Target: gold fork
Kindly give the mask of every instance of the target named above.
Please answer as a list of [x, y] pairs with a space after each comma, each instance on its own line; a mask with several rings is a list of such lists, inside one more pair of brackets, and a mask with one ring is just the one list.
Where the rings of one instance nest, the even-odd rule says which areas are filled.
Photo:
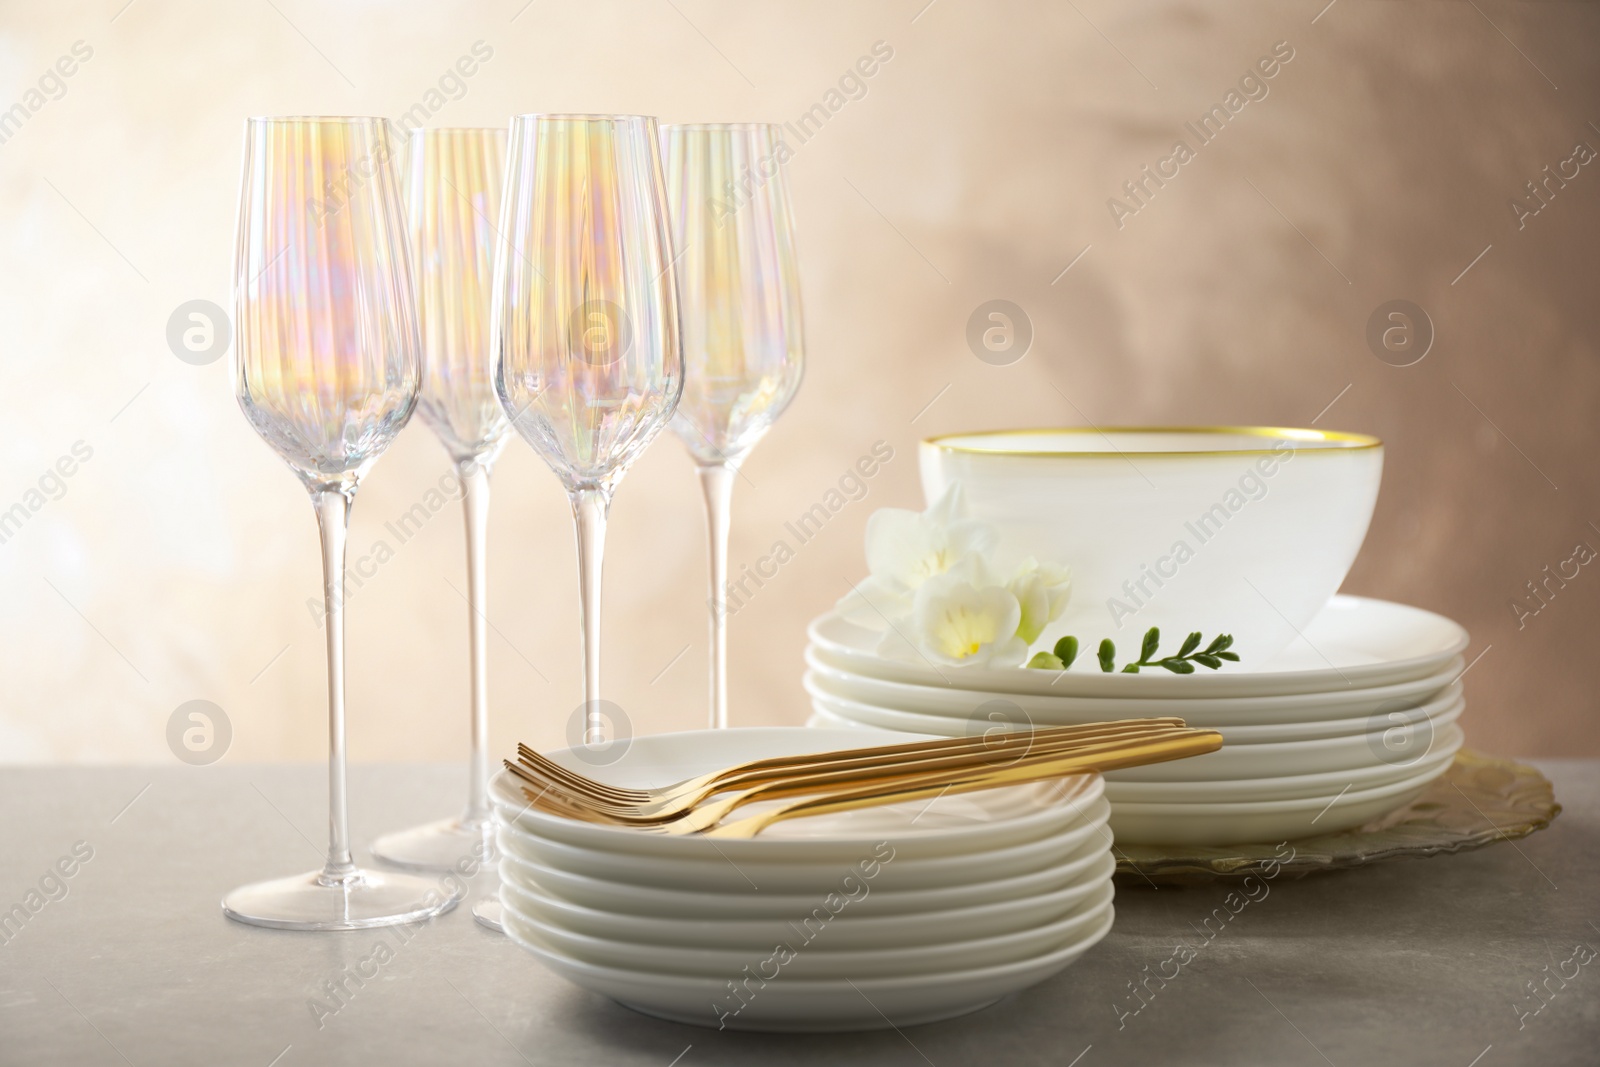
[[648, 802], [622, 802], [574, 792], [532, 769], [507, 762], [508, 770], [541, 789], [538, 800], [549, 799], [624, 822], [660, 822], [682, 817], [716, 793], [739, 789], [746, 795], [759, 788], [756, 798], [774, 795], [770, 791], [788, 783], [828, 783], [866, 780], [888, 774], [977, 765], [991, 766], [1033, 754], [1127, 738], [1159, 735], [1184, 729], [1180, 726], [1137, 721], [1101, 725], [1094, 729], [1074, 728], [1066, 734], [1042, 731], [998, 747], [986, 746], [981, 739], [971, 744], [890, 746], [886, 753], [875, 750], [854, 750], [810, 756], [803, 761], [790, 761], [780, 768], [740, 766], [664, 789], [660, 797]]
[[955, 778], [943, 773], [896, 780], [883, 785], [825, 793], [709, 828], [702, 836], [729, 839], [751, 839], [776, 822], [787, 819], [939, 797], [1050, 779], [1096, 770], [1108, 770], [1199, 755], [1221, 747], [1221, 735], [1213, 731], [1192, 731], [1184, 736], [1123, 743], [1120, 755], [1059, 754], [1027, 759], [1012, 765]]
[[979, 751], [863, 768], [815, 770], [775, 779], [712, 799], [680, 797], [649, 813], [601, 807], [567, 796], [554, 798], [524, 790], [531, 803], [543, 810], [593, 821], [652, 828], [674, 835], [693, 834], [714, 826], [736, 809], [758, 802], [809, 793], [872, 789], [894, 781], [938, 777], [942, 782], [1012, 764], [1052, 758], [1081, 757], [1089, 768], [1099, 768], [1102, 762], [1119, 766], [1118, 757], [1145, 749], [1131, 748], [1139, 743], [1204, 737], [1205, 752], [1221, 745], [1220, 735], [1205, 731], [1168, 728], [1090, 738], [1059, 739], [1005, 757]]
[[747, 786], [824, 766], [862, 766], [948, 752], [985, 750], [998, 753], [1019, 746], [1026, 750], [1037, 744], [1058, 738], [1089, 737], [1112, 731], [1138, 732], [1154, 727], [1184, 728], [1184, 720], [1172, 716], [1007, 732], [995, 732], [972, 738], [953, 738], [769, 758], [746, 762], [662, 787], [643, 789], [612, 786], [589, 778], [549, 760], [522, 743], [518, 745], [519, 760], [540, 779], [535, 780], [507, 760], [507, 768], [538, 785], [551, 784], [577, 796], [627, 805], [646, 805], [688, 795], [707, 795], [732, 784]]

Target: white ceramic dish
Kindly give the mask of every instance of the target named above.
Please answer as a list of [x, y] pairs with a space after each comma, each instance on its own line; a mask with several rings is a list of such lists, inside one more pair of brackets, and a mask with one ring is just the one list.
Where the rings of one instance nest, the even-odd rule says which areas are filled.
[[[787, 921], [809, 912], [819, 899], [815, 892], [786, 893], [774, 888], [753, 892], [748, 885], [732, 893], [707, 892], [608, 880], [537, 865], [507, 850], [498, 865], [501, 879], [545, 894], [598, 909], [660, 919], [711, 920], [772, 919]], [[1110, 848], [1109, 805], [1103, 798], [1086, 809], [1088, 832], [1075, 844], [1061, 843], [1057, 862], [1027, 874], [978, 880], [946, 887], [893, 890], [872, 883], [869, 893], [851, 905], [851, 918], [915, 914], [1015, 901], [1065, 888], [1081, 880], [1089, 856]], [[858, 881], [842, 888], [859, 894]]]
[[[714, 848], [679, 857], [645, 856], [580, 847], [527, 833], [501, 821], [496, 835], [500, 849], [542, 867], [638, 885], [718, 893], [826, 894], [871, 873], [873, 889], [918, 889], [957, 885], [1044, 870], [1077, 847], [1090, 835], [1104, 831], [1092, 821], [1096, 808], [1084, 806], [1083, 816], [1070, 830], [995, 849], [908, 859], [884, 840], [867, 845], [844, 862], [775, 862], [717, 857]], [[705, 838], [695, 844], [722, 844]]]
[[1063, 884], [1032, 895], [941, 910], [859, 916], [856, 909], [872, 898], [871, 889], [841, 905], [819, 933], [816, 929], [817, 900], [783, 918], [735, 918], [711, 913], [699, 918], [670, 917], [609, 911], [571, 901], [536, 888], [537, 873], [523, 870], [501, 882], [501, 894], [511, 893], [518, 911], [532, 919], [572, 932], [637, 944], [680, 948], [769, 949], [778, 941], [795, 936], [797, 926], [815, 933], [807, 950], [826, 953], [931, 944], [957, 936], [967, 939], [1002, 935], [1043, 926], [1075, 912], [1100, 882], [1111, 879], [1116, 863], [1105, 840], [1097, 837], [1084, 845], [1056, 869], [1064, 878]]
[[1464, 734], [1458, 726], [1448, 726], [1438, 733], [1428, 751], [1392, 764], [1380, 761], [1375, 752], [1369, 752], [1367, 766], [1351, 769], [1273, 777], [1215, 780], [1145, 782], [1141, 781], [1107, 782], [1106, 794], [1115, 809], [1121, 803], [1203, 803], [1288, 800], [1331, 795], [1346, 787], [1355, 792], [1386, 786], [1436, 769], [1442, 773], [1464, 742]]
[[1035, 984], [1071, 965], [1110, 930], [1115, 910], [1108, 906], [1095, 926], [1078, 942], [1013, 963], [973, 970], [854, 980], [763, 980], [759, 974], [743, 986], [742, 998], [729, 989], [730, 978], [696, 978], [593, 965], [560, 953], [540, 940], [538, 932], [513, 913], [507, 915], [506, 932], [520, 945], [566, 979], [648, 1015], [706, 1027], [778, 1032], [871, 1030], [907, 1026], [956, 1017], [987, 1006], [1003, 996]]
[[[830, 612], [814, 620], [807, 630], [811, 645], [824, 664], [871, 677], [920, 685], [1049, 696], [1136, 698], [1216, 698], [1321, 693], [1403, 683], [1435, 674], [1467, 647], [1467, 632], [1454, 621], [1419, 608], [1370, 598], [1335, 596], [1303, 629], [1304, 635], [1277, 656], [1265, 661], [1242, 640], [1234, 644], [1244, 661], [1218, 670], [1178, 676], [1163, 670], [1146, 670], [1138, 674], [1100, 673], [1092, 653], [1100, 637], [1116, 631], [1101, 626], [1081, 633], [1085, 649], [1070, 671], [1054, 672], [1026, 668], [934, 667], [924, 660], [889, 658], [876, 652], [882, 635], [851, 624]], [[1135, 650], [1143, 628], [1117, 632], [1123, 652]], [[1197, 622], [1169, 632], [1167, 640], [1198, 626]]]
[[1123, 625], [1132, 642], [1151, 625], [1170, 633], [1229, 632], [1264, 659], [1286, 647], [1338, 589], [1365, 538], [1380, 484], [1384, 449], [1376, 438], [1314, 430], [1220, 427], [1176, 429], [1123, 428], [1010, 431], [947, 436], [922, 442], [918, 457], [926, 500], [935, 502], [954, 482], [963, 486], [969, 514], [996, 527], [1003, 562], [1029, 556], [1066, 563], [1073, 570], [1073, 595], [1064, 616], [1044, 633], [1050, 643], [1062, 633], [1103, 636]]
[[1091, 886], [1085, 898], [1061, 917], [1030, 929], [969, 939], [959, 927], [950, 927], [927, 943], [859, 950], [819, 950], [812, 945], [825, 941], [829, 930], [823, 925], [806, 932], [799, 924], [776, 940], [736, 949], [706, 948], [644, 944], [578, 933], [537, 918], [524, 908], [515, 886], [503, 891], [502, 904], [538, 932], [541, 942], [568, 956], [602, 966], [699, 977], [739, 978], [745, 967], [755, 968], [782, 944], [794, 955], [783, 967], [783, 980], [889, 977], [986, 967], [1009, 963], [1078, 942], [1095, 925], [1115, 894], [1109, 875]]
[[1386, 719], [1374, 721], [1364, 733], [1273, 743], [1226, 743], [1221, 750], [1189, 759], [1120, 770], [1105, 776], [1109, 782], [1168, 782], [1280, 777], [1352, 770], [1382, 762], [1397, 763], [1427, 750], [1441, 733], [1455, 723], [1465, 708], [1465, 700], [1458, 698], [1430, 713], [1426, 722], [1409, 719], [1402, 725]]
[[[1208, 727], [1222, 734], [1226, 746], [1271, 744], [1318, 739], [1361, 736], [1377, 728], [1419, 726], [1430, 720], [1436, 728], [1457, 718], [1465, 704], [1458, 683], [1427, 704], [1373, 715], [1317, 722], [1263, 723], [1254, 725]], [[813, 698], [813, 709], [833, 720], [855, 723], [886, 731], [925, 736], [958, 736], [974, 732], [977, 727], [968, 720], [945, 716], [932, 716], [817, 697]], [[1002, 712], [992, 723], [997, 729], [1014, 725], [1014, 718]], [[1182, 706], [1173, 706], [1168, 713], [1181, 716]], [[819, 726], [838, 729], [837, 722], [826, 721]]]
[[1069, 725], [1120, 718], [1174, 714], [1174, 700], [1181, 700], [1183, 717], [1197, 727], [1328, 720], [1369, 715], [1376, 711], [1402, 708], [1430, 701], [1461, 674], [1465, 661], [1455, 656], [1440, 670], [1417, 680], [1386, 686], [1351, 689], [1343, 686], [1327, 692], [1274, 696], [1219, 698], [1094, 698], [1035, 695], [908, 684], [877, 679], [828, 665], [814, 649], [807, 649], [803, 684], [812, 695], [925, 714], [968, 718], [992, 701], [1003, 701], [1010, 713], [1027, 717], [1037, 725]]
[[1114, 806], [1111, 824], [1117, 841], [1129, 844], [1173, 844], [1218, 846], [1241, 843], [1286, 841], [1317, 834], [1333, 833], [1363, 825], [1413, 801], [1447, 768], [1447, 764], [1395, 783], [1370, 790], [1344, 792], [1295, 800], [1236, 803], [1124, 803]]
[[[672, 837], [580, 822], [529, 808], [521, 780], [503, 771], [490, 781], [490, 799], [509, 825], [540, 838], [589, 849], [669, 860], [711, 862], [724, 869], [736, 864], [753, 872], [775, 863], [844, 866], [871, 856], [877, 842], [889, 842], [899, 863], [939, 856], [955, 856], [1029, 842], [1067, 830], [1081, 822], [1081, 812], [1101, 795], [1103, 784], [1092, 776], [1015, 787], [779, 822], [753, 840], [717, 840], [695, 837]], [[609, 785], [636, 788], [663, 785], [752, 760], [774, 756], [893, 744], [921, 738], [891, 736], [864, 742], [853, 730], [835, 734], [791, 726], [681, 732], [634, 738], [625, 753], [608, 765], [586, 761], [587, 749], [568, 749], [547, 754], [550, 760]]]

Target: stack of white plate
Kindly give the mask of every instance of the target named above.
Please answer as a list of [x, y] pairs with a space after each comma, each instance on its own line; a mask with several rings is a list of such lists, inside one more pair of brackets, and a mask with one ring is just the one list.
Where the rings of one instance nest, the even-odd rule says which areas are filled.
[[881, 637], [828, 614], [811, 624], [805, 684], [813, 699], [812, 726], [866, 728], [941, 735], [1170, 715], [1223, 734], [1224, 748], [1200, 757], [1109, 773], [1106, 787], [1116, 839], [1129, 843], [1211, 845], [1276, 841], [1354, 828], [1411, 802], [1447, 769], [1464, 738], [1456, 722], [1465, 707], [1460, 677], [1468, 634], [1455, 622], [1421, 609], [1374, 599], [1336, 596], [1287, 650], [1262, 665], [1245, 660], [1214, 672], [1177, 675], [1155, 668], [1132, 674], [1099, 672], [1091, 645], [1070, 670], [958, 668], [886, 658], [875, 651]]
[[[1071, 964], [1107, 933], [1113, 920], [1109, 812], [1098, 775], [778, 822], [752, 840], [675, 837], [574, 821], [529, 809], [521, 781], [503, 773], [490, 786], [499, 825], [504, 929], [515, 941], [570, 981], [650, 1015], [712, 1027], [757, 1030], [853, 1030], [901, 1026], [961, 1015], [1042, 980]], [[661, 786], [748, 760], [909, 740], [854, 730], [768, 728], [693, 732], [633, 739], [632, 744], [554, 752], [556, 762], [608, 784], [639, 788]]]

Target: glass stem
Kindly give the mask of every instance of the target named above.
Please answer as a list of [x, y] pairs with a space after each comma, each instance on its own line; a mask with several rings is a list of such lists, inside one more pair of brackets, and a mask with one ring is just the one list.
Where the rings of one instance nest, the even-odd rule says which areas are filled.
[[596, 487], [573, 490], [571, 498], [575, 521], [579, 561], [580, 617], [584, 671], [585, 744], [600, 744], [605, 742], [604, 720], [600, 705], [600, 614], [605, 528], [610, 499], [608, 490]]
[[488, 732], [486, 556], [486, 529], [490, 493], [488, 464], [474, 459], [459, 462], [457, 470], [463, 493], [468, 581], [470, 680], [470, 739], [468, 801], [463, 824], [475, 827], [487, 824]]
[[324, 579], [325, 625], [328, 663], [329, 723], [329, 845], [327, 861], [319, 880], [326, 885], [345, 885], [358, 877], [349, 844], [346, 771], [346, 733], [344, 671], [343, 584], [349, 516], [354, 490], [323, 488], [312, 491], [319, 526]]
[[728, 728], [726, 649], [726, 580], [732, 486], [737, 470], [732, 464], [699, 465], [698, 471], [703, 491], [709, 536], [710, 616], [710, 728], [721, 729]]

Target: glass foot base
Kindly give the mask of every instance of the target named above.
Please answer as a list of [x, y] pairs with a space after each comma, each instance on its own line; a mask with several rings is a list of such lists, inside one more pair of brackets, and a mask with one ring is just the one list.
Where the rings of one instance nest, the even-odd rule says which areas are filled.
[[459, 870], [458, 865], [463, 860], [474, 861], [479, 864], [495, 861], [493, 822], [489, 820], [475, 824], [457, 818], [443, 820], [381, 836], [370, 846], [373, 856], [389, 864], [414, 870], [431, 871]]
[[331, 881], [320, 871], [247, 885], [230, 891], [221, 902], [226, 916], [236, 921], [269, 928], [299, 930], [352, 930], [416, 922], [449, 912], [461, 898], [436, 881], [414, 875], [358, 869], [347, 880]]
[[472, 910], [475, 921], [483, 926], [500, 933], [504, 933], [501, 917], [502, 906], [499, 900], [495, 898], [488, 898], [477, 901]]

